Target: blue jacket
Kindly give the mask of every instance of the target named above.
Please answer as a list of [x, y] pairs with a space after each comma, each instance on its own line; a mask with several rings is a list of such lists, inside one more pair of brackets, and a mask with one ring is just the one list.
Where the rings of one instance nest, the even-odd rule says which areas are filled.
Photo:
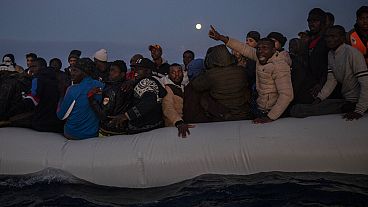
[[[90, 90], [94, 87], [98, 87], [102, 88], [105, 86], [100, 81], [94, 80], [90, 77], [86, 77], [78, 84], [73, 85], [69, 87], [63, 100], [57, 112], [58, 118], [66, 121], [64, 128], [64, 134], [75, 139], [83, 139], [95, 137], [97, 136], [99, 127], [99, 119], [91, 107], [90, 107], [87, 95]], [[95, 95], [95, 99], [98, 101], [101, 101], [101, 95]]]

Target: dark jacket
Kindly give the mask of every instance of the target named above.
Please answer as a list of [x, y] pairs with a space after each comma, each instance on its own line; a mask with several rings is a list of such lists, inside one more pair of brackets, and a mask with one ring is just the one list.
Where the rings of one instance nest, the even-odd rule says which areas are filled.
[[[308, 46], [309, 47], [305, 48], [307, 54], [307, 65], [305, 73], [305, 77], [303, 81], [297, 94], [298, 97], [294, 100], [295, 103], [308, 104], [312, 103], [314, 100], [314, 98], [310, 92], [311, 89], [318, 84], [322, 88], [327, 79], [328, 61], [328, 54], [329, 50], [327, 47], [326, 42], [323, 36], [320, 36], [308, 42]], [[313, 41], [315, 41], [316, 44], [313, 44]]]
[[329, 50], [326, 43], [324, 36], [321, 36], [321, 37], [317, 44], [314, 48], [309, 48], [308, 70], [307, 75], [308, 81], [309, 81], [313, 84], [311, 85], [319, 84], [323, 86], [327, 79], [328, 61], [328, 54]]
[[9, 74], [2, 76], [0, 84], [0, 120], [8, 119], [10, 117], [20, 113], [24, 112], [23, 108], [19, 108], [15, 107], [21, 102], [23, 102], [22, 94], [29, 93], [31, 89], [32, 79], [24, 73], [16, 73], [14, 74]]
[[306, 76], [308, 68], [308, 51], [307, 46], [302, 40], [298, 39], [297, 42], [297, 47], [294, 52], [289, 54], [291, 58], [292, 62], [291, 69], [291, 78], [293, 87], [294, 99], [291, 104], [298, 103], [304, 103], [305, 96], [303, 90], [303, 85], [306, 78]]
[[64, 97], [65, 94], [67, 89], [71, 84], [71, 81], [70, 76], [67, 75], [67, 73], [59, 70], [60, 71], [55, 71], [56, 78], [58, 82], [58, 88], [60, 97]]
[[127, 128], [127, 133], [133, 134], [152, 130], [158, 128], [163, 127], [164, 125], [162, 110], [162, 99], [167, 93], [163, 87], [158, 80], [153, 77], [149, 77], [138, 81], [134, 88], [134, 92], [133, 107], [129, 109], [126, 113], [128, 116], [129, 120]]
[[155, 66], [157, 67], [151, 72], [155, 75], [161, 78], [162, 77], [166, 76], [168, 74], [170, 66], [167, 62], [164, 63], [159, 66]]
[[130, 108], [132, 107], [133, 95], [133, 89], [125, 92], [121, 90], [121, 87], [124, 82], [122, 79], [118, 81], [110, 81], [106, 82], [106, 84], [102, 94], [102, 104], [98, 103], [95, 99], [90, 99], [90, 104], [94, 110], [98, 115], [100, 119], [100, 129], [104, 132], [108, 134], [123, 134], [125, 130], [116, 127], [110, 123], [111, 119], [107, 116], [115, 116], [126, 112]]
[[248, 82], [248, 86], [251, 90], [254, 84], [255, 86], [256, 80], [256, 61], [255, 61], [251, 59], [247, 58], [246, 61], [246, 68], [245, 68], [247, 76]]
[[37, 77], [37, 81], [36, 94], [35, 94], [39, 99], [37, 106], [36, 106], [32, 121], [32, 128], [39, 131], [45, 131], [56, 132], [63, 133], [63, 122], [57, 118], [56, 113], [60, 96], [59, 83], [57, 78], [56, 71], [52, 68], [45, 68], [40, 71]]
[[202, 92], [208, 91], [210, 96], [214, 99], [214, 101], [224, 106], [228, 109], [229, 113], [224, 119], [227, 120], [237, 120], [249, 118], [249, 107], [250, 89], [249, 91], [246, 71], [241, 67], [236, 65], [236, 61], [234, 56], [230, 54], [225, 45], [219, 45], [209, 49], [205, 59], [206, 71], [198, 76], [192, 83], [195, 90]]

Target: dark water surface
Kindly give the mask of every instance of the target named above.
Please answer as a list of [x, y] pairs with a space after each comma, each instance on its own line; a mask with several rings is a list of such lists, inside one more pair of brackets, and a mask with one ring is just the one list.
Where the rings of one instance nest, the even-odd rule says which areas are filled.
[[243, 176], [231, 175], [204, 175], [182, 182], [168, 186], [155, 188], [137, 189], [110, 187], [95, 185], [78, 179], [62, 171], [51, 169], [47, 169], [40, 172], [28, 175], [14, 176], [0, 175], [0, 206], [122, 206], [147, 207], [162, 206], [167, 207], [206, 206], [220, 206], [224, 207], [231, 206], [237, 207], [244, 206], [258, 207], [265, 206], [358, 206], [368, 207], [368, 175], [356, 175], [332, 173], [293, 173], [275, 172], [261, 173]]

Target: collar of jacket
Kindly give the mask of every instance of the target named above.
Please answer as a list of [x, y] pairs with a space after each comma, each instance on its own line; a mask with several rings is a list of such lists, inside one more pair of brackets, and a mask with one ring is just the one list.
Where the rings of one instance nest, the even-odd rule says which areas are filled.
[[179, 88], [184, 92], [184, 86], [182, 84], [180, 85], [175, 84], [170, 78], [166, 77], [165, 84], [165, 85], [169, 85], [170, 84], [175, 86]]
[[278, 58], [280, 53], [278, 52], [280, 51], [276, 51], [273, 55], [272, 57], [267, 60], [267, 63], [272, 63]]

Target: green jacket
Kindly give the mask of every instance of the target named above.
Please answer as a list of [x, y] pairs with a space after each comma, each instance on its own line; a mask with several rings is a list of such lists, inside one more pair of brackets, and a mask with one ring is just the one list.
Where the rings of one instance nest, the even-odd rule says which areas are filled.
[[206, 70], [195, 79], [192, 82], [194, 89], [197, 91], [203, 92], [208, 91], [210, 95], [214, 100], [227, 108], [230, 112], [231, 116], [226, 119], [231, 120], [249, 119], [249, 105], [250, 91], [248, 87], [246, 72], [242, 67], [236, 65], [235, 57], [229, 52], [225, 45], [218, 45], [208, 49], [205, 60]]

